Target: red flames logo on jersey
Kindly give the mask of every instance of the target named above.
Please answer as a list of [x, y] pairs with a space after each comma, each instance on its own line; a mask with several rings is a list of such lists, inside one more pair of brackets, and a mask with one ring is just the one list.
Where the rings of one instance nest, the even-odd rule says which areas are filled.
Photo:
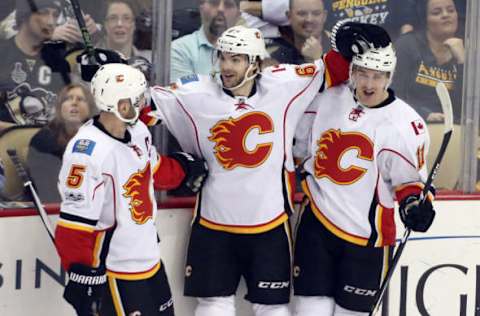
[[218, 161], [225, 169], [230, 170], [238, 166], [250, 168], [256, 167], [265, 161], [268, 157], [272, 149], [273, 143], [260, 143], [252, 150], [246, 149], [246, 141], [247, 137], [253, 129], [257, 129], [259, 135], [273, 132], [274, 129], [272, 120], [267, 114], [260, 112], [250, 112], [235, 119], [231, 118], [219, 121], [215, 126], [210, 129], [211, 135], [208, 139], [213, 142], [215, 142], [214, 153]]
[[127, 182], [122, 186], [125, 190], [124, 197], [130, 198], [130, 210], [132, 219], [138, 224], [144, 224], [148, 219], [152, 218], [153, 212], [153, 205], [150, 194], [151, 174], [150, 162], [149, 161], [143, 170], [137, 172], [130, 176]]
[[351, 164], [348, 168], [342, 168], [340, 164], [342, 158], [345, 153], [350, 150], [357, 150], [357, 158], [367, 160], [373, 160], [373, 145], [369, 138], [364, 134], [353, 132], [341, 132], [340, 130], [330, 129], [322, 134], [320, 140], [317, 141], [318, 147], [315, 158], [314, 170], [316, 179], [326, 177], [338, 184], [350, 184], [360, 179], [367, 170]]

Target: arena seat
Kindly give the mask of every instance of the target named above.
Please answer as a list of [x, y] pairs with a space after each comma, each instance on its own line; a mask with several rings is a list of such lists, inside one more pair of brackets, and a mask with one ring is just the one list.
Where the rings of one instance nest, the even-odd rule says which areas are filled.
[[40, 130], [41, 126], [35, 125], [26, 125], [22, 126], [14, 126], [6, 129], [0, 132], [0, 157], [3, 161], [5, 166], [6, 185], [2, 193], [2, 199], [5, 199], [13, 201], [18, 200], [24, 200], [23, 189], [23, 184], [17, 174], [13, 164], [7, 153], [7, 149], [16, 149], [18, 155], [21, 161], [25, 164], [31, 138]]

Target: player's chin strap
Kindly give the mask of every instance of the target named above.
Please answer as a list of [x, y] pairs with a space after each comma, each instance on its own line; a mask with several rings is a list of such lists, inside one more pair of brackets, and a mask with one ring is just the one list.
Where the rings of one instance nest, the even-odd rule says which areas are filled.
[[255, 73], [249, 76], [248, 75], [249, 72], [252, 71], [254, 66], [255, 66], [255, 62], [254, 60], [250, 60], [250, 62], [249, 66], [246, 71], [243, 79], [241, 83], [240, 83], [234, 87], [229, 88], [224, 86], [223, 81], [220, 74], [220, 71], [216, 70], [212, 70], [211, 75], [213, 78], [217, 77], [217, 80], [222, 88], [231, 91], [235, 90], [243, 86], [247, 81], [252, 80], [258, 76], [261, 73], [260, 66]]
[[114, 112], [117, 117], [118, 118], [125, 123], [129, 125], [133, 125], [137, 122], [139, 118], [140, 112], [138, 109], [134, 109], [135, 113], [135, 115], [133, 118], [129, 119], [127, 119], [121, 116], [121, 114], [117, 112]]
[[247, 81], [252, 80], [259, 74], [259, 71], [257, 71], [253, 74], [249, 76], [248, 75], [249, 72], [253, 70], [254, 64], [250, 64], [246, 71], [243, 79], [241, 83], [240, 83], [234, 87], [230, 88], [224, 86], [222, 78], [220, 76], [220, 80], [222, 87], [223, 88], [232, 91], [237, 89], [243, 86]]

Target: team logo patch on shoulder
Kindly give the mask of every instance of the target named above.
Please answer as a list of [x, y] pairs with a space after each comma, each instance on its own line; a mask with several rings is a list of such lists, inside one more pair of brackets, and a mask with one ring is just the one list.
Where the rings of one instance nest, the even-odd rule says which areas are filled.
[[199, 79], [198, 75], [194, 74], [192, 74], [180, 78], [181, 83], [185, 85], [185, 84], [193, 82], [199, 81]]
[[296, 66], [295, 69], [296, 74], [300, 76], [312, 76], [315, 74], [316, 70], [316, 66], [312, 64], [310, 64], [306, 65]]
[[425, 127], [421, 120], [416, 120], [411, 122], [411, 125], [415, 134], [416, 135], [420, 135], [425, 133]]
[[79, 139], [74, 144], [72, 152], [75, 153], [75, 152], [79, 153], [83, 153], [89, 155], [91, 155], [96, 144], [96, 142], [88, 139]]

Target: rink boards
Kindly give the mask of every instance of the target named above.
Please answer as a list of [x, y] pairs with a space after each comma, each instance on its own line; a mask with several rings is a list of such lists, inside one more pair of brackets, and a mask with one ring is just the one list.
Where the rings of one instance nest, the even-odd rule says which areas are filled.
[[[388, 314], [392, 316], [430, 315], [435, 316], [452, 315], [475, 315], [475, 309], [480, 310], [480, 200], [447, 200], [435, 202], [437, 217], [430, 231], [425, 234], [412, 234], [391, 284]], [[62, 299], [62, 285], [65, 280], [65, 274], [61, 272], [59, 260], [38, 216], [24, 216], [0, 211], [0, 315], [12, 316], [35, 315], [74, 315], [73, 310]], [[182, 297], [185, 251], [188, 238], [191, 213], [190, 209], [160, 209], [157, 224], [161, 239], [162, 257], [166, 264], [171, 286], [174, 294], [176, 316], [187, 316], [192, 315], [194, 300]], [[242, 300], [245, 291], [243, 285], [239, 291], [237, 301], [241, 316], [252, 315], [249, 305]], [[399, 223], [397, 236], [401, 236], [403, 229]], [[57, 215], [51, 215], [52, 222], [56, 220]]]

